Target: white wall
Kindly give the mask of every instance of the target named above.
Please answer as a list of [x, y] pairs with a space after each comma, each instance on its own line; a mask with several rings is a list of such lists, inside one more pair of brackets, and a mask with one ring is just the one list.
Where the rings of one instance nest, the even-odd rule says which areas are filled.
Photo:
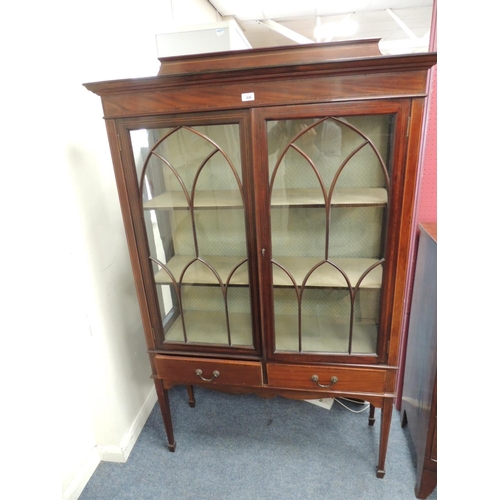
[[1, 421], [5, 437], [1, 446], [11, 466], [0, 489], [1, 498], [58, 498], [61, 494], [61, 474], [64, 498], [76, 498], [101, 458], [125, 460], [155, 400], [111, 162], [99, 98], [81, 86], [85, 82], [154, 75], [158, 72], [155, 36], [175, 22], [179, 24], [212, 23], [218, 18], [206, 0], [144, 0], [138, 5], [114, 0], [52, 1], [12, 4], [4, 18], [11, 29], [0, 33], [3, 53], [1, 142], [2, 146], [1, 233], [2, 332], [3, 336], [1, 368], [3, 406]]

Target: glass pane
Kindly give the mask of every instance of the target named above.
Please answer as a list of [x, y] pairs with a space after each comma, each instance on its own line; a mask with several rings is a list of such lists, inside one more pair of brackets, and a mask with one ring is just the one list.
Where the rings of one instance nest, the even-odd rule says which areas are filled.
[[166, 342], [196, 343], [232, 346], [253, 346], [247, 252], [240, 150], [239, 127], [234, 124], [189, 127], [185, 126], [161, 129], [132, 131], [131, 136], [142, 198], [146, 228]]
[[383, 269], [385, 227], [388, 198], [393, 116], [388, 115], [333, 117], [271, 121], [267, 123], [269, 163], [269, 181], [271, 192], [271, 218], [276, 351], [283, 352], [349, 354], [376, 354], [379, 317], [379, 306]]

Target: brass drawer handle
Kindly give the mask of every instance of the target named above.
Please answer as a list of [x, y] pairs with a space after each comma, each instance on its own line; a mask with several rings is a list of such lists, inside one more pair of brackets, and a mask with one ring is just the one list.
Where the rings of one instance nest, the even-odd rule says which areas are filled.
[[216, 378], [220, 376], [220, 372], [217, 370], [215, 370], [214, 369], [212, 378], [208, 379], [203, 377], [202, 375], [203, 373], [201, 369], [196, 369], [195, 373], [198, 376], [204, 381], [210, 382], [214, 380]]
[[313, 376], [312, 374], [311, 380], [316, 383], [319, 387], [325, 388], [329, 388], [330, 387], [334, 384], [338, 382], [338, 378], [336, 376], [332, 376], [330, 380], [331, 380], [330, 384], [326, 385], [319, 383], [319, 379], [318, 375], [314, 374]]

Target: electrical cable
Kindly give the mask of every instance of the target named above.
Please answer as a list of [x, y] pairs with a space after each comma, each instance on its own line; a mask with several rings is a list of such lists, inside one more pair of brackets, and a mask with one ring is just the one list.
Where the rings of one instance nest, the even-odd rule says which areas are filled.
[[344, 398], [336, 398], [338, 399], [342, 399], [342, 400], [350, 402], [356, 404], [360, 405], [364, 405], [368, 404], [368, 405], [370, 404], [366, 401], [355, 400], [353, 399], [342, 397]]
[[[336, 403], [337, 402], [343, 407], [349, 411], [353, 413], [358, 414], [366, 411], [370, 406], [370, 404], [366, 402], [362, 402], [356, 401], [346, 398], [335, 398]], [[340, 401], [340, 399], [344, 399], [345, 401], [349, 401], [349, 402], [362, 405], [362, 404], [367, 405], [362, 408], [363, 409], [357, 410], [355, 410], [349, 407]]]

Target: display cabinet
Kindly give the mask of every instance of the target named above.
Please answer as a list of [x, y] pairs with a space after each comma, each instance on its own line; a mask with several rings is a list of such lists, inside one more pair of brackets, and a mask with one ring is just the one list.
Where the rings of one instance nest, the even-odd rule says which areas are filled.
[[157, 77], [84, 84], [101, 97], [149, 355], [170, 449], [175, 447], [167, 390], [176, 385], [187, 385], [190, 404], [194, 406], [194, 385], [235, 393], [255, 393], [266, 398], [277, 395], [298, 399], [349, 396], [370, 402], [369, 424], [373, 424], [376, 407], [381, 409], [381, 430], [377, 477], [383, 476], [395, 386], [410, 234], [427, 73], [436, 60], [436, 54], [381, 56], [375, 39], [349, 43], [332, 43], [163, 58]]

